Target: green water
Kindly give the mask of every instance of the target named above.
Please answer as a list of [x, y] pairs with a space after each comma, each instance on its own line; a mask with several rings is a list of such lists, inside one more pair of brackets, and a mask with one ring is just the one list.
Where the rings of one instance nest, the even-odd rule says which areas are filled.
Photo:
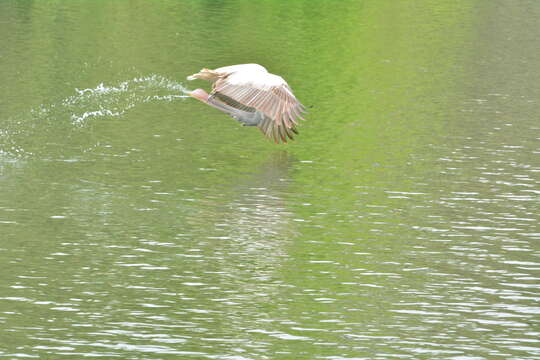
[[[0, 333], [0, 358], [79, 359], [83, 358], [156, 359], [539, 359], [540, 351], [540, 2], [534, 0], [360, 1], [5, 1], [0, 2]], [[187, 82], [184, 78], [200, 69], [255, 62], [284, 77], [309, 112], [294, 143], [275, 146], [253, 128], [240, 127], [233, 119], [184, 95], [184, 90], [210, 86], [202, 82]]]

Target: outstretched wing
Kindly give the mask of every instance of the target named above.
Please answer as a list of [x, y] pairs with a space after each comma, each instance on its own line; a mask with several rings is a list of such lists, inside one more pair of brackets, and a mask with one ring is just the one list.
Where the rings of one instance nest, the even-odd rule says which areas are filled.
[[295, 126], [298, 122], [298, 118], [303, 119], [302, 114], [305, 110], [304, 106], [297, 100], [288, 84], [280, 77], [269, 73], [261, 67], [263, 69], [254, 68], [244, 71], [233, 72], [227, 76], [219, 79], [215, 82], [212, 94], [223, 94], [248, 107], [251, 107], [261, 112], [272, 121], [266, 120], [259, 126], [265, 135], [272, 138], [277, 141], [278, 138], [285, 139], [288, 137], [292, 138], [292, 133], [296, 132]]
[[294, 134], [299, 134], [295, 126], [288, 128], [282, 124], [277, 124], [275, 121], [253, 107], [250, 107], [243, 104], [222, 93], [217, 92], [209, 99], [213, 99], [211, 104], [216, 104], [216, 100], [220, 104], [224, 104], [230, 109], [238, 110], [237, 114], [230, 114], [244, 124], [256, 125], [264, 135], [273, 140], [277, 143], [281, 142], [286, 143], [289, 139], [294, 140]]
[[299, 134], [295, 126], [288, 128], [282, 124], [278, 124], [272, 119], [266, 116], [265, 116], [263, 121], [260, 122], [257, 126], [266, 137], [273, 139], [276, 144], [280, 142], [286, 143], [289, 139], [292, 140], [294, 139], [294, 134]]

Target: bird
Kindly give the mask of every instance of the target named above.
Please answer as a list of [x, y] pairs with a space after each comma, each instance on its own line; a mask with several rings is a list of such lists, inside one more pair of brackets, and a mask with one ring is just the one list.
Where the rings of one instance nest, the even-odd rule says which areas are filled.
[[263, 66], [256, 64], [241, 64], [217, 68], [213, 70], [205, 68], [194, 74], [187, 77], [187, 80], [193, 80], [200, 79], [212, 82], [212, 90], [209, 95], [202, 89], [197, 89], [188, 93], [192, 97], [205, 103], [229, 115], [238, 121], [244, 126], [257, 126], [267, 138], [273, 139], [275, 143], [285, 143], [289, 140], [293, 140], [293, 136], [299, 134], [296, 128], [299, 119], [304, 120], [302, 114], [306, 112], [305, 107], [297, 100], [288, 84], [282, 77], [269, 73]]

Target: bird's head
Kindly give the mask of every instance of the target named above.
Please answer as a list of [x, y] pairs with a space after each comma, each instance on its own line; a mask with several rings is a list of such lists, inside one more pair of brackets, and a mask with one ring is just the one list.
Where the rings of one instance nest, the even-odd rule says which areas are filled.
[[212, 81], [217, 79], [219, 75], [214, 71], [206, 68], [204, 68], [197, 73], [187, 77], [187, 80], [193, 80], [198, 79]]

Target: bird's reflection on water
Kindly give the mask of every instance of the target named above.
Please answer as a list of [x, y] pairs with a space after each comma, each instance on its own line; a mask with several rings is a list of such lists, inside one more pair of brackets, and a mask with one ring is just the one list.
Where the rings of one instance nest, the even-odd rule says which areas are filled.
[[[233, 186], [231, 190], [232, 196], [223, 206], [223, 213], [214, 221], [215, 231], [215, 238], [225, 240], [220, 243], [224, 250], [236, 256], [247, 257], [253, 260], [246, 266], [247, 262], [242, 262], [242, 267], [235, 270], [238, 271], [271, 271], [271, 268], [278, 265], [280, 257], [286, 256], [283, 247], [295, 232], [291, 223], [291, 214], [287, 209], [283, 196], [290, 182], [288, 175], [293, 160], [287, 151], [276, 151], [252, 174]], [[228, 266], [235, 263], [228, 257], [223, 265]], [[235, 272], [234, 267], [228, 270]]]

